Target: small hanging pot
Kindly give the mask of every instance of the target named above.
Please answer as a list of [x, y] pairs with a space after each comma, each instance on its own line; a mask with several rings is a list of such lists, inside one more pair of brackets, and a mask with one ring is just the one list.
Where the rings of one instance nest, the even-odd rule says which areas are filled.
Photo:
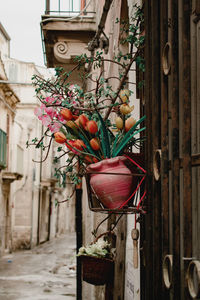
[[[101, 257], [85, 255], [82, 255], [78, 257], [81, 261], [82, 269], [82, 280], [86, 282], [95, 285], [103, 285], [113, 281], [114, 271], [114, 259], [110, 257]], [[94, 244], [100, 238], [104, 236], [112, 236], [116, 237], [114, 232], [112, 231], [108, 231], [101, 234], [97, 237], [96, 238], [92, 244]]]
[[80, 257], [82, 265], [82, 275], [83, 281], [85, 281], [88, 283], [95, 285], [103, 285], [111, 281], [113, 277], [114, 267], [114, 260], [106, 258], [93, 257], [91, 256], [82, 255]]

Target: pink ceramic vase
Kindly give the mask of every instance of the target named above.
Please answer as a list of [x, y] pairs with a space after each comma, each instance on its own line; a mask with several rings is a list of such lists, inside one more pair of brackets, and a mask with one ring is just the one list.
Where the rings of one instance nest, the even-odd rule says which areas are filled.
[[[111, 209], [115, 209], [120, 207], [128, 198], [130, 194], [131, 190], [132, 180], [132, 176], [130, 176], [131, 172], [128, 167], [127, 168], [123, 161], [127, 160], [123, 156], [119, 156], [114, 158], [106, 159], [94, 164], [89, 165], [87, 169], [88, 172], [97, 172], [97, 174], [91, 174], [90, 180], [90, 184], [92, 189], [98, 198], [105, 207]], [[100, 174], [102, 173], [117, 173], [115, 174]], [[120, 175], [124, 173], [126, 175]]]

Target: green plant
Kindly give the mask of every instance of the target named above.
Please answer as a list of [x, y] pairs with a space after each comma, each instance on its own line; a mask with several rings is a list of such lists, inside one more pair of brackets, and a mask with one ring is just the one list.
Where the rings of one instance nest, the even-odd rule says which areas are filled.
[[114, 253], [115, 249], [113, 248], [111, 248], [110, 244], [106, 241], [102, 239], [98, 239], [96, 242], [85, 247], [84, 246], [80, 248], [78, 253], [77, 256], [83, 256], [81, 255], [89, 256], [105, 258], [112, 258], [114, 257]]

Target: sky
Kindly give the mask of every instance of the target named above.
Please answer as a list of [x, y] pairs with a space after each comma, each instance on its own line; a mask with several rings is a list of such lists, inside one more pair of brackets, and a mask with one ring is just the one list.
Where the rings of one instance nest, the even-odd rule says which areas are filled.
[[40, 28], [41, 15], [44, 14], [45, 8], [45, 0], [0, 0], [0, 21], [11, 39], [10, 46], [10, 56], [19, 60], [27, 62], [33, 62], [37, 65], [44, 66], [42, 46]]

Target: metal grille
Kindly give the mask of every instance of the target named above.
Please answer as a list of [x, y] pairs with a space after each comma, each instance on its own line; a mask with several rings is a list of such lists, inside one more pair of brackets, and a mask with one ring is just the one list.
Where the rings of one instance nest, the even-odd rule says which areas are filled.
[[0, 167], [6, 167], [6, 160], [7, 154], [6, 156], [7, 148], [6, 144], [7, 140], [7, 136], [6, 133], [2, 130], [0, 128]]
[[72, 16], [77, 14], [79, 13], [81, 9], [82, 1], [78, 0], [46, 0], [46, 14], [57, 16], [62, 15], [68, 16]]

